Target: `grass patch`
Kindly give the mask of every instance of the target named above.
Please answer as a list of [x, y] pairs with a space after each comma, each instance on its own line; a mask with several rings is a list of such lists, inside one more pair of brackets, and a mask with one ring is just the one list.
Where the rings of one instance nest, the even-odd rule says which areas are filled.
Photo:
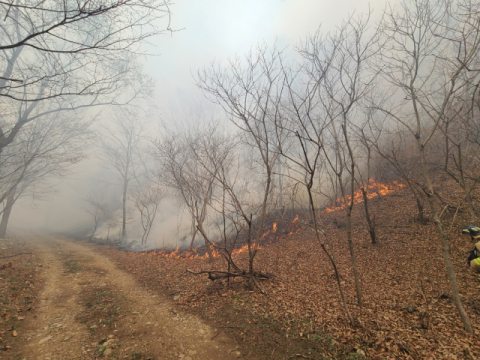
[[84, 290], [80, 295], [82, 304], [86, 308], [76, 319], [89, 327], [90, 331], [95, 332], [99, 329], [110, 329], [114, 328], [115, 324], [122, 315], [122, 310], [124, 307], [124, 298], [118, 295], [111, 289], [104, 287], [99, 288], [89, 288]]
[[83, 268], [76, 260], [72, 259], [67, 259], [69, 260], [64, 261], [64, 265], [66, 269], [65, 272], [68, 273], [77, 273], [83, 270]]

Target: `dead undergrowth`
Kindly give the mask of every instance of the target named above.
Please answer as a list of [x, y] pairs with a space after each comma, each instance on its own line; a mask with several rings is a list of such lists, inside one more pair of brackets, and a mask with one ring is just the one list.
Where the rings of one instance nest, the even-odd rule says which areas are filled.
[[[475, 359], [474, 355], [480, 351], [479, 335], [480, 305], [478, 294], [480, 287], [480, 277], [466, 266], [466, 254], [472, 247], [470, 239], [461, 235], [460, 230], [467, 220], [455, 200], [460, 197], [455, 187], [447, 184], [442, 188], [444, 199], [452, 199], [450, 206], [456, 213], [445, 210], [441, 216], [449, 231], [451, 250], [463, 302], [474, 326], [474, 335], [466, 335], [451, 299], [438, 238], [432, 224], [423, 225], [415, 221], [415, 202], [405, 188], [394, 194], [376, 198], [371, 201], [376, 218], [379, 245], [372, 245], [364, 225], [362, 209], [358, 206], [354, 211], [354, 237], [358, 264], [361, 274], [364, 308], [357, 307], [346, 239], [345, 230], [335, 225], [342, 220], [341, 212], [322, 213], [323, 229], [327, 232], [330, 246], [338, 263], [349, 306], [358, 323], [357, 328], [350, 327], [343, 313], [332, 269], [313, 237], [312, 229], [304, 222], [301, 232], [284, 237], [261, 250], [256, 263], [258, 270], [275, 274], [274, 279], [263, 282], [267, 295], [245, 290], [243, 281], [234, 279], [212, 282], [204, 276], [196, 276], [186, 273], [187, 268], [194, 271], [220, 269], [225, 265], [218, 258], [212, 265], [205, 260], [176, 259], [154, 254], [130, 253], [107, 248], [105, 254], [116, 260], [117, 265], [135, 275], [146, 287], [155, 289], [172, 297], [177, 307], [200, 314], [217, 327], [221, 327], [238, 342], [243, 353], [255, 350], [264, 359], [324, 358], [343, 359], [367, 358], [376, 359], [394, 358], [399, 359]], [[247, 261], [246, 255], [237, 254], [238, 262]], [[306, 219], [306, 214], [299, 215]]]
[[18, 339], [18, 334], [25, 330], [25, 321], [26, 317], [33, 317], [32, 312], [36, 307], [36, 303], [38, 295], [42, 287], [42, 282], [39, 276], [43, 266], [38, 260], [36, 256], [30, 252], [26, 252], [24, 244], [20, 240], [0, 239], [0, 352], [15, 354], [22, 345]]

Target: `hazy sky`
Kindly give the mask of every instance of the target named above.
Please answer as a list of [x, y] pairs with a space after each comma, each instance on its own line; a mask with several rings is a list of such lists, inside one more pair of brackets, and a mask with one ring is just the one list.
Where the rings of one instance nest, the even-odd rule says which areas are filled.
[[[191, 112], [191, 108], [204, 102], [201, 92], [194, 85], [192, 75], [215, 59], [222, 62], [236, 55], [241, 56], [261, 42], [271, 46], [275, 41], [280, 48], [287, 47], [293, 51], [294, 47], [300, 40], [313, 33], [322, 25], [322, 31], [328, 31], [333, 29], [352, 13], [366, 13], [370, 7], [374, 11], [373, 18], [377, 20], [387, 2], [379, 0], [235, 0], [179, 0], [172, 8], [172, 28], [181, 30], [172, 34], [166, 34], [150, 40], [155, 47], [148, 47], [149, 51], [159, 55], [147, 59], [146, 72], [155, 79], [157, 84], [156, 101], [165, 120], [171, 120], [182, 117], [182, 114]], [[26, 198], [19, 202], [12, 212], [11, 229], [22, 227], [47, 227], [61, 231], [83, 224], [89, 226], [90, 220], [84, 209], [86, 204], [80, 199], [88, 196], [90, 186], [105, 175], [104, 166], [97, 160], [92, 159], [77, 165], [71, 169], [72, 175], [56, 181], [55, 192], [46, 197], [41, 201], [34, 201], [30, 198]], [[171, 218], [166, 217], [161, 212], [158, 216], [160, 220], [170, 228], [177, 227], [177, 216], [170, 211]], [[164, 225], [159, 224], [152, 231], [152, 238], [163, 238], [166, 231]]]
[[263, 42], [270, 46], [276, 41], [280, 48], [288, 46], [292, 50], [299, 41], [317, 30], [321, 24], [322, 31], [332, 30], [351, 14], [368, 12], [369, 7], [374, 10], [373, 19], [378, 18], [387, 2], [380, 0], [257, 0], [179, 0], [172, 8], [172, 28], [177, 29], [184, 29], [170, 35], [164, 35], [155, 39], [156, 48], [151, 51], [162, 54], [157, 57], [149, 58], [147, 64], [147, 72], [157, 80], [157, 104], [161, 104], [162, 113], [168, 113], [171, 106], [177, 106], [179, 101], [198, 99], [202, 96], [193, 83], [192, 76], [198, 69], [208, 65], [213, 60], [223, 61], [236, 55], [242, 55], [249, 51], [251, 47]]

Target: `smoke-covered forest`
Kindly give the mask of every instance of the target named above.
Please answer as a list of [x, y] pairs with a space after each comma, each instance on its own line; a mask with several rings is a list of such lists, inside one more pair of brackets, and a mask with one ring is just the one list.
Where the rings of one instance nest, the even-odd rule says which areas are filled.
[[[195, 18], [196, 4], [177, 4], [166, 0], [30, 1], [0, 1], [0, 209], [1, 281], [18, 277], [22, 284], [3, 291], [5, 309], [0, 328], [0, 340], [17, 338], [16, 324], [26, 311], [19, 298], [40, 299], [50, 289], [48, 279], [55, 270], [31, 270], [49, 261], [70, 277], [87, 276], [79, 284], [78, 314], [72, 321], [90, 326], [81, 341], [99, 343], [96, 347], [58, 354], [50, 358], [169, 358], [198, 359], [240, 357], [252, 359], [395, 358], [472, 358], [478, 349], [479, 283], [472, 240], [478, 235], [472, 226], [461, 235], [462, 229], [479, 221], [479, 169], [480, 2], [465, 0], [402, 0], [348, 8], [349, 2], [329, 5], [317, 20], [288, 0], [259, 5], [215, 4], [211, 0]], [[135, 310], [134, 304], [116, 295], [115, 288], [138, 286], [174, 299], [172, 305], [161, 304], [177, 320], [187, 314], [212, 326], [209, 343], [219, 341], [226, 353], [203, 344], [197, 351], [189, 334], [186, 348], [176, 342], [183, 332], [173, 324], [164, 327], [163, 337], [174, 339], [161, 350], [143, 344], [132, 354], [136, 343], [121, 347], [112, 326], [122, 319], [120, 308]], [[204, 13], [223, 21], [225, 34], [231, 34], [227, 22], [246, 24], [221, 45], [222, 28], [201, 33], [199, 23], [209, 23]], [[40, 333], [35, 349], [23, 354], [20, 345], [5, 345], [3, 352], [49, 358], [41, 346], [57, 336]], [[98, 276], [131, 277], [97, 283]], [[131, 333], [124, 323], [121, 333], [127, 338]], [[12, 303], [20, 310], [14, 317]]]

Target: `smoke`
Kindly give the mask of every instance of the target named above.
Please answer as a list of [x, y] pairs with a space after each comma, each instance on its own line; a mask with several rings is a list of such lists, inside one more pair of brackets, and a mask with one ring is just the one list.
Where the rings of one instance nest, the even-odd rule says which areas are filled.
[[[219, 1], [196, 2], [192, 0], [175, 5], [172, 9], [174, 28], [183, 29], [171, 37], [158, 38], [162, 56], [146, 59], [146, 71], [158, 81], [155, 102], [161, 114], [154, 115], [155, 121], [162, 119], [162, 126], [150, 124], [147, 133], [150, 141], [168, 128], [165, 124], [182, 124], [183, 129], [193, 129], [199, 123], [207, 123], [220, 118], [225, 132], [232, 133], [233, 127], [220, 110], [205, 99], [195, 85], [191, 75], [198, 69], [207, 65], [215, 58], [221, 63], [236, 55], [246, 53], [254, 45], [261, 42], [274, 43], [281, 47], [295, 44], [308, 34], [316, 31], [321, 22], [326, 31], [338, 24], [354, 7], [366, 9], [369, 3], [379, 11], [384, 1], [366, 1], [320, 2], [311, 0], [293, 1], [270, 0], [261, 4], [257, 1], [234, 1], [228, 7]], [[8, 230], [9, 235], [36, 234], [61, 234], [77, 237], [88, 237], [94, 229], [94, 220], [87, 210], [89, 197], [102, 198], [111, 215], [118, 218], [122, 212], [121, 183], [116, 172], [97, 156], [100, 149], [92, 148], [87, 158], [71, 168], [70, 173], [61, 178], [49, 178], [46, 182], [49, 191], [40, 195], [33, 191], [18, 200], [12, 212]], [[189, 246], [192, 232], [191, 216], [178, 198], [170, 192], [159, 205], [156, 219], [145, 248], [171, 248]], [[294, 190], [294, 183], [289, 183], [284, 177], [281, 204], [278, 198], [279, 178], [274, 181], [274, 208], [304, 206], [306, 199], [303, 189]], [[127, 240], [139, 245], [143, 230], [138, 212], [133, 207], [130, 198], [128, 204]], [[120, 224], [111, 227], [105, 219], [100, 221], [95, 237], [119, 239]], [[216, 234], [218, 218], [213, 214], [208, 217], [205, 225], [209, 232]], [[107, 124], [112, 113], [104, 112], [99, 117], [99, 122]], [[294, 58], [295, 50], [291, 48], [286, 51], [287, 58]], [[204, 241], [197, 233], [196, 244], [200, 244]], [[111, 125], [107, 125], [112, 132], [116, 129]], [[327, 201], [321, 197], [319, 203]]]

